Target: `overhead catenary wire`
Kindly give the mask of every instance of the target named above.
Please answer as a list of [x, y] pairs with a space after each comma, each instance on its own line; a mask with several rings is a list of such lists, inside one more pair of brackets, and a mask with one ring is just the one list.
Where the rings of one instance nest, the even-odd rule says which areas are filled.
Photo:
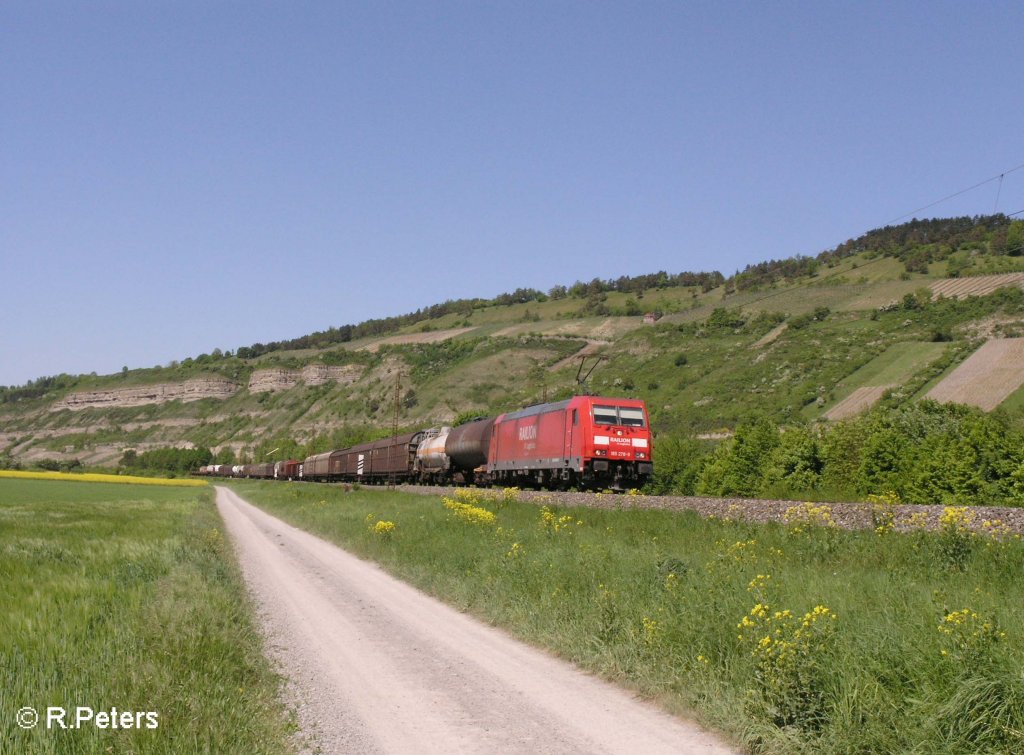
[[994, 176], [923, 206], [904, 214], [885, 223], [885, 225], [890, 225], [917, 214], [922, 211], [930, 208], [997, 180], [1001, 182], [1004, 176], [1019, 170], [1024, 169], [1024, 163], [1004, 171]]
[[[999, 180], [999, 188], [997, 192], [996, 203], [997, 209], [1001, 191], [1003, 180], [1007, 174], [1013, 173], [1024, 168], [1024, 162], [996, 175], [923, 206], [883, 224], [887, 226], [913, 216], [922, 211], [930, 208], [992, 182]], [[1006, 214], [1005, 217], [1014, 217], [1024, 213], [1024, 209], [1015, 212]], [[825, 277], [831, 277], [831, 274]]]
[[[886, 225], [890, 225], [911, 216], [923, 210], [928, 209], [998, 179], [1000, 193], [1004, 176], [1024, 168], [1024, 162], [997, 175], [949, 195], [887, 222]], [[739, 305], [741, 307], [746, 307], [788, 292], [785, 288], [767, 292], [760, 296]], [[818, 278], [822, 281], [849, 272], [844, 270], [836, 270]], [[883, 261], [886, 257], [879, 258], [862, 263], [861, 268]], [[1024, 214], [1024, 209], [1011, 213], [1007, 213], [1005, 217], [1013, 217]], [[1024, 251], [1024, 247], [1007, 251]], [[998, 207], [999, 195], [997, 192], [996, 205]]]
[[[962, 189], [898, 217], [886, 222], [885, 226], [891, 225], [904, 219], [911, 217], [924, 210], [930, 208], [992, 182], [997, 180], [1000, 181], [1000, 193], [1004, 176], [1015, 172], [1024, 168], [1024, 162], [994, 176], [977, 183], [972, 186]], [[1006, 214], [1006, 217], [1014, 217], [1024, 213], [1024, 209], [1016, 212]], [[824, 276], [825, 279], [837, 273], [833, 273], [828, 276]], [[996, 204], [998, 205], [999, 197], [997, 194]]]

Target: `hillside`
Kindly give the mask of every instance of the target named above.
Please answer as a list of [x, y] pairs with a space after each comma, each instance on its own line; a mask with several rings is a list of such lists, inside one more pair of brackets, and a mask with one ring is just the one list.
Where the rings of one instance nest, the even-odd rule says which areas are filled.
[[[189, 358], [165, 367], [130, 370], [111, 376], [59, 376], [0, 391], [0, 460], [114, 466], [127, 448], [139, 452], [167, 446], [209, 448], [223, 457], [274, 458], [311, 452], [390, 432], [396, 417], [401, 427], [424, 427], [570, 395], [583, 356], [588, 368], [600, 358], [587, 387], [594, 392], [634, 396], [647, 400], [656, 432], [670, 438], [721, 438], [757, 415], [784, 426], [833, 421], [856, 415], [879, 401], [896, 407], [924, 396], [991, 338], [1012, 338], [1024, 333], [1024, 255], [1024, 223], [997, 216], [914, 222], [872, 232], [816, 256], [760, 263], [727, 278], [717, 273], [656, 274], [559, 286], [546, 293], [521, 289], [493, 300], [471, 299], [443, 303], [420, 312], [336, 328], [282, 343], [261, 344]], [[1024, 390], [1012, 381], [1019, 349], [1004, 348], [997, 388], [982, 380], [955, 394], [961, 400], [980, 390], [979, 406], [998, 405], [1014, 426], [1024, 425]]]

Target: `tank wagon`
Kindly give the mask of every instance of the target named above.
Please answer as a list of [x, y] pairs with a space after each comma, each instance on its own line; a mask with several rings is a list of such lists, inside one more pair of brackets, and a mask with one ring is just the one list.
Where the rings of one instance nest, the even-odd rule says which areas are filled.
[[449, 457], [454, 474], [450, 481], [457, 483], [489, 483], [487, 465], [495, 419], [492, 417], [471, 421], [453, 429], [449, 435], [445, 447], [446, 453]]
[[413, 472], [414, 477], [420, 482], [432, 484], [442, 484], [449, 479], [451, 468], [451, 463], [446, 451], [446, 442], [453, 428], [447, 426], [426, 430], [416, 450]]
[[495, 418], [479, 418], [454, 428], [444, 427], [427, 430], [417, 449], [414, 476], [417, 482], [425, 484], [483, 484], [487, 482], [487, 463], [491, 434]]

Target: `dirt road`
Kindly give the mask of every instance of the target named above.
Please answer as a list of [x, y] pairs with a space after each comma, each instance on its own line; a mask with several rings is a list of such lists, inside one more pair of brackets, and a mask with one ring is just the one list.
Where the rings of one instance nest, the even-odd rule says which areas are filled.
[[246, 580], [257, 602], [272, 653], [289, 679], [303, 732], [326, 753], [724, 753], [733, 751], [697, 726], [675, 719], [621, 691], [448, 607], [328, 543], [283, 522], [246, 503], [232, 491], [218, 487], [217, 503], [239, 556]]

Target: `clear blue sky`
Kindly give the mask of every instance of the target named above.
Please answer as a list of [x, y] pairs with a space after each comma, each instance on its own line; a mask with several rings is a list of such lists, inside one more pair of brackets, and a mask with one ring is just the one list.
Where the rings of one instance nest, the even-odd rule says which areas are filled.
[[[149, 0], [58, 2], [11, 0], [0, 5], [0, 386], [48, 375], [147, 367], [210, 351], [299, 336], [326, 327], [415, 310], [442, 300], [647, 272], [718, 269], [727, 274], [763, 259], [815, 253], [1024, 162], [1024, 5], [1018, 2], [475, 2], [252, 2]], [[991, 213], [996, 206], [995, 182], [924, 212], [923, 216]], [[1023, 170], [1005, 176], [997, 207], [1003, 213], [1024, 210]]]

